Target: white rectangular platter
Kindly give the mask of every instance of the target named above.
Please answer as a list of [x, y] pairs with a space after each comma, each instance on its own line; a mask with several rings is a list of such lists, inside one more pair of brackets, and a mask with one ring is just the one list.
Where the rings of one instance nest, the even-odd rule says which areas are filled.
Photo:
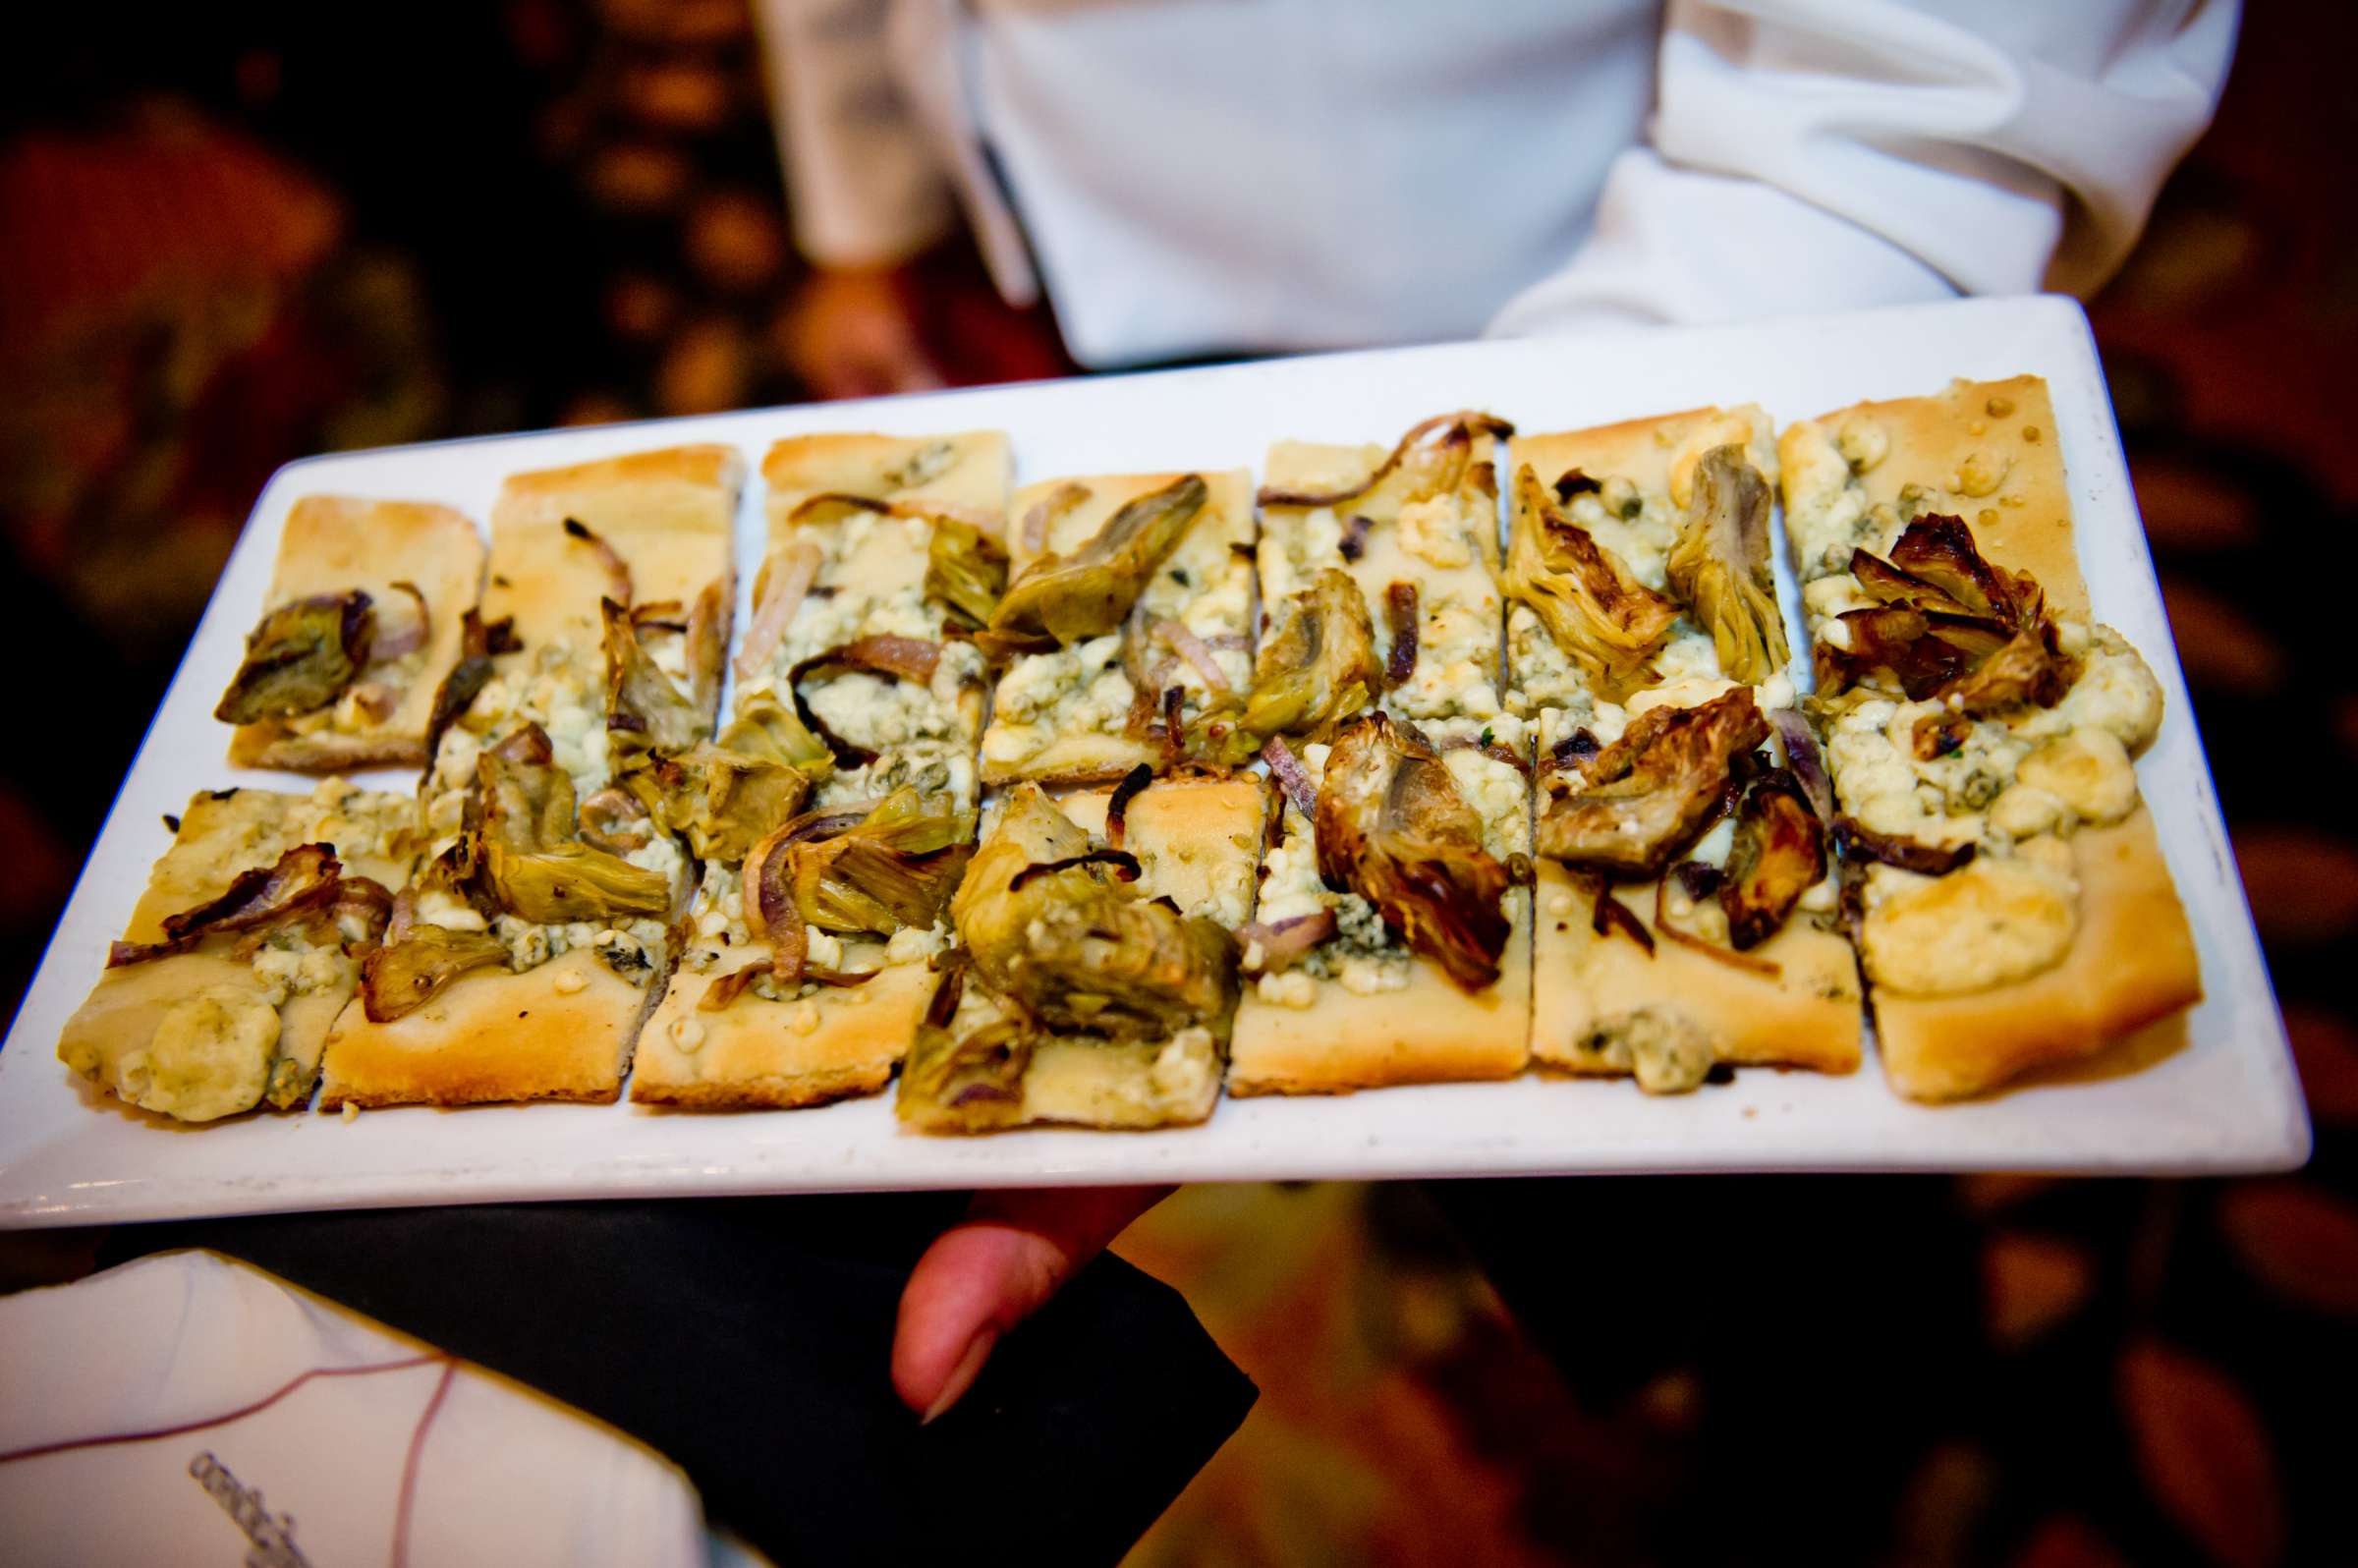
[[[1440, 346], [766, 411], [319, 457], [282, 468], [264, 489], [117, 802], [0, 1055], [0, 1225], [23, 1225], [479, 1201], [908, 1188], [1661, 1171], [2030, 1169], [2090, 1172], [2222, 1172], [2289, 1168], [2308, 1157], [2310, 1127], [2167, 629], [2092, 338], [2076, 304], [2042, 298], [1966, 302], [1717, 329]], [[2198, 940], [2207, 998], [2183, 1021], [2084, 1072], [1958, 1106], [1913, 1105], [1888, 1090], [1874, 1060], [1844, 1079], [1755, 1070], [1692, 1095], [1650, 1099], [1625, 1081], [1541, 1079], [1387, 1090], [1341, 1097], [1228, 1100], [1200, 1128], [1140, 1134], [1039, 1129], [962, 1140], [900, 1131], [887, 1095], [812, 1110], [712, 1115], [571, 1104], [253, 1116], [207, 1128], [168, 1129], [96, 1096], [53, 1057], [60, 1028], [87, 991], [168, 836], [159, 819], [199, 788], [298, 783], [226, 763], [227, 730], [208, 716], [262, 602], [284, 517], [297, 496], [320, 492], [445, 502], [482, 521], [506, 474], [693, 440], [736, 443], [754, 466], [774, 437], [835, 428], [913, 433], [998, 426], [1010, 432], [1020, 482], [1069, 473], [1258, 467], [1274, 437], [1386, 442], [1421, 417], [1458, 407], [1488, 409], [1536, 433], [1719, 402], [1760, 401], [1782, 422], [1856, 401], [1936, 392], [1952, 377], [1996, 378], [2023, 371], [2049, 381], [2095, 612], [2144, 651], [2164, 687], [2168, 716], [2139, 771]], [[738, 523], [741, 586], [755, 576], [762, 497], [750, 481]]]

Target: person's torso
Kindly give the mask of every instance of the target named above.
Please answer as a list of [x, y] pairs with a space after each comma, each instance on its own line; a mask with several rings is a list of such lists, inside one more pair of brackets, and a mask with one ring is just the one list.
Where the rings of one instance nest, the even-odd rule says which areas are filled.
[[1652, 92], [1657, 15], [1652, 0], [975, 0], [965, 28], [963, 68], [980, 130], [1021, 216], [1074, 353], [1087, 364], [1111, 364], [1238, 351], [1316, 349], [1472, 336], [1516, 290], [1567, 260], [1582, 237], [1611, 158], [1640, 139]]

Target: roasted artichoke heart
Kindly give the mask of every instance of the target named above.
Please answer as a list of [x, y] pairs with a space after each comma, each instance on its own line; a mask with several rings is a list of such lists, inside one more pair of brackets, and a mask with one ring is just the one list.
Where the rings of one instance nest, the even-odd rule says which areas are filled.
[[1037, 557], [1008, 587], [980, 642], [993, 654], [1042, 650], [1099, 637], [1119, 627], [1156, 570], [1178, 544], [1208, 499], [1208, 486], [1200, 476], [1190, 475], [1121, 507], [1095, 536], [1068, 557], [1049, 552]]
[[367, 664], [375, 614], [369, 594], [356, 590], [340, 595], [322, 595], [297, 600], [269, 611], [248, 637], [245, 656], [213, 716], [226, 723], [247, 724], [274, 718], [290, 718], [327, 706], [348, 688]]
[[927, 928], [939, 918], [970, 859], [975, 816], [926, 800], [915, 787], [903, 787], [857, 819], [829, 812], [808, 813], [776, 831], [747, 863], [747, 878], [767, 887], [783, 881], [805, 922], [828, 931], [887, 935], [904, 927]]
[[1752, 780], [1738, 809], [1733, 841], [1717, 895], [1728, 922], [1731, 946], [1741, 951], [1760, 945], [1784, 924], [1802, 894], [1825, 875], [1826, 857], [1824, 827], [1799, 782], [1787, 768], [1770, 768]]
[[2026, 702], [2051, 707], [2068, 692], [2076, 672], [2059, 645], [2056, 629], [2045, 608], [2043, 589], [2030, 575], [1996, 569], [1980, 556], [1968, 526], [1952, 515], [1929, 514], [1910, 523], [1885, 560], [1862, 549], [1854, 551], [1850, 570], [1875, 605], [1842, 613], [1848, 647], [1820, 644], [1821, 666], [1829, 686], [1843, 690], [1886, 668], [1910, 700], [1942, 699], [1954, 712], [1987, 714]]
[[1503, 586], [1509, 597], [1531, 607], [1559, 646], [1600, 686], [1602, 695], [1617, 701], [1644, 681], [1649, 659], [1665, 643], [1678, 613], [1674, 603], [1640, 584], [1618, 557], [1566, 515], [1527, 463], [1516, 475], [1517, 507], [1524, 525], [1513, 530]]
[[1495, 982], [1510, 924], [1500, 902], [1510, 883], [1509, 870], [1484, 847], [1482, 819], [1460, 794], [1440, 756], [1412, 729], [1400, 729], [1380, 710], [1352, 721], [1332, 743], [1313, 815], [1319, 871], [1329, 887], [1357, 892], [1374, 906], [1387, 925], [1414, 950], [1438, 962], [1455, 984], [1472, 993]]
[[1699, 707], [1658, 706], [1642, 713], [1613, 745], [1552, 774], [1536, 833], [1539, 853], [1564, 863], [1629, 877], [1657, 876], [1722, 805], [1735, 759], [1765, 744], [1770, 729], [1748, 688], [1739, 687]]
[[960, 623], [974, 630], [989, 625], [1006, 588], [1009, 563], [1005, 547], [981, 528], [958, 519], [942, 518], [934, 522], [923, 590], [925, 597], [943, 604]]
[[607, 679], [607, 727], [625, 766], [630, 757], [647, 751], [680, 752], [703, 739], [709, 724], [704, 712], [646, 652], [640, 642], [638, 625], [630, 610], [610, 597], [600, 603], [604, 624], [604, 651]]
[[488, 932], [451, 930], [431, 924], [413, 924], [398, 940], [373, 951], [363, 962], [361, 987], [365, 1016], [373, 1023], [389, 1023], [409, 1014], [464, 973], [509, 960], [507, 944]]
[[977, 978], [1047, 1029], [1083, 1031], [1119, 1039], [1156, 1039], [1189, 1025], [1205, 1024], [1223, 1036], [1237, 1001], [1237, 948], [1231, 933], [1210, 919], [1184, 916], [1166, 903], [1143, 899], [1107, 859], [1092, 855], [1093, 841], [1036, 786], [1026, 784], [1009, 796], [998, 827], [978, 855], [953, 905], [953, 917]]
[[1021, 1021], [989, 1007], [960, 1009], [966, 978], [964, 965], [955, 965], [944, 972], [903, 1068], [904, 1087], [897, 1105], [903, 1119], [926, 1120], [947, 1109], [964, 1131], [982, 1131], [1014, 1124], [1021, 1108], [1024, 1077], [1031, 1061], [1036, 1034]]
[[463, 611], [461, 657], [437, 687], [427, 727], [425, 752], [429, 778], [443, 734], [464, 714], [494, 672], [496, 655], [515, 651], [522, 645], [514, 634], [512, 616], [491, 624], [483, 621], [476, 607]]
[[486, 892], [501, 909], [538, 924], [668, 914], [672, 895], [668, 877], [580, 841], [576, 835], [576, 799], [570, 776], [552, 762], [546, 735], [535, 724], [481, 754], [477, 761], [479, 871]]
[[770, 974], [781, 984], [798, 984], [808, 979], [840, 982], [850, 977], [822, 974], [809, 966], [809, 928], [885, 936], [906, 926], [925, 929], [937, 922], [970, 860], [973, 813], [944, 810], [905, 786], [869, 811], [810, 812], [779, 826], [747, 853], [743, 872], [745, 917], [750, 927], [771, 946]]
[[1729, 443], [1707, 452], [1696, 465], [1692, 497], [1682, 531], [1666, 561], [1668, 583], [1712, 635], [1723, 675], [1742, 685], [1757, 685], [1783, 669], [1790, 656], [1769, 561], [1770, 487], [1762, 474], [1747, 459], [1743, 447]]
[[1369, 608], [1355, 580], [1345, 571], [1329, 567], [1318, 574], [1311, 588], [1287, 599], [1274, 632], [1262, 643], [1257, 658], [1253, 691], [1242, 715], [1226, 743], [1229, 754], [1221, 758], [1233, 765], [1245, 761], [1272, 735], [1319, 737], [1369, 703], [1384, 682], [1384, 670], [1376, 656]]
[[572, 841], [524, 854], [496, 843], [487, 845], [484, 868], [493, 897], [509, 912], [539, 924], [666, 915], [670, 904], [670, 886], [663, 873], [639, 867], [581, 841]]
[[740, 700], [738, 714], [718, 737], [630, 776], [629, 786], [658, 819], [683, 836], [698, 859], [731, 865], [742, 863], [756, 843], [801, 811], [813, 785], [832, 771], [832, 758], [825, 745], [804, 727], [794, 711], [765, 692]]

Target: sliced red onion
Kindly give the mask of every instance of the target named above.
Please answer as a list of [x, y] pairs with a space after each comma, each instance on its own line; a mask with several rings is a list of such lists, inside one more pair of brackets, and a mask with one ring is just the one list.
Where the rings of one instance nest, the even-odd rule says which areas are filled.
[[888, 676], [922, 686], [929, 682], [938, 663], [942, 644], [895, 635], [870, 635], [797, 662], [787, 673], [787, 688], [798, 717], [807, 728], [827, 747], [841, 767], [859, 767], [874, 759], [875, 754], [845, 742], [818, 718], [800, 690], [807, 675], [863, 672]]
[[1153, 634], [1163, 640], [1203, 677], [1210, 691], [1217, 694], [1226, 694], [1230, 688], [1208, 645], [1175, 618], [1159, 618], [1152, 623]]
[[1282, 972], [1304, 956], [1319, 943], [1333, 935], [1337, 927], [1336, 918], [1331, 910], [1322, 909], [1314, 914], [1298, 916], [1271, 924], [1253, 922], [1241, 928], [1239, 936], [1249, 949], [1257, 943], [1260, 949], [1260, 964], [1251, 973], [1267, 974]]
[[880, 516], [913, 520], [951, 519], [996, 533], [1001, 522], [997, 515], [987, 510], [926, 498], [886, 500], [851, 492], [829, 491], [809, 495], [788, 513], [786, 521], [793, 525], [839, 521], [843, 514], [865, 512]]
[[760, 603], [757, 607], [734, 668], [740, 682], [750, 679], [767, 664], [801, 603], [809, 592], [820, 563], [820, 551], [807, 539], [784, 546], [771, 563]]
[[626, 608], [633, 600], [633, 580], [629, 566], [607, 540], [575, 518], [567, 517], [562, 522], [563, 531], [570, 537], [588, 544], [595, 551], [608, 578], [608, 596]]
[[1009, 882], [1008, 892], [1018, 892], [1035, 880], [1068, 869], [1095, 865], [1104, 865], [1119, 881], [1135, 882], [1142, 873], [1140, 863], [1134, 855], [1119, 849], [1089, 850], [1079, 855], [1029, 865], [1017, 872]]
[[410, 596], [416, 603], [416, 620], [389, 629], [381, 611], [375, 619], [370, 643], [369, 657], [371, 662], [391, 662], [424, 644], [430, 628], [426, 598], [414, 583], [403, 581], [390, 585], [393, 588]]
[[1307, 818], [1315, 820], [1318, 791], [1299, 761], [1279, 737], [1271, 737], [1263, 746], [1262, 755], [1293, 805]]
[[1045, 549], [1049, 528], [1055, 519], [1088, 499], [1090, 492], [1086, 486], [1069, 481], [1060, 485], [1025, 514], [1020, 526], [1020, 546], [1026, 558], [1036, 557]]
[[347, 696], [370, 722], [383, 723], [399, 705], [402, 694], [397, 688], [380, 681], [365, 681], [349, 689]]
[[1846, 858], [1872, 860], [1905, 870], [1933, 876], [1945, 875], [1974, 860], [1978, 847], [1972, 840], [1946, 847], [1929, 845], [1905, 836], [1878, 833], [1845, 816], [1835, 820], [1833, 838]]
[[1803, 714], [1791, 707], [1771, 710], [1768, 716], [1783, 744], [1789, 766], [1822, 822], [1830, 823], [1833, 817], [1832, 790], [1816, 741]]
[[1394, 582], [1388, 586], [1385, 594], [1385, 611], [1392, 638], [1384, 678], [1388, 690], [1407, 684], [1413, 676], [1419, 656], [1419, 592], [1416, 583]]
[[1151, 765], [1143, 762], [1133, 766], [1116, 785], [1110, 794], [1105, 817], [1104, 837], [1111, 848], [1118, 850], [1123, 847], [1127, 829], [1126, 816], [1129, 804], [1152, 783], [1153, 771]]

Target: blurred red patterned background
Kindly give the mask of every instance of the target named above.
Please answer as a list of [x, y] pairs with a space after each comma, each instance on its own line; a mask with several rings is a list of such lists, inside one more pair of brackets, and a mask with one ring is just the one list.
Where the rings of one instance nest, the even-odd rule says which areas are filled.
[[[2170, 612], [2319, 1131], [2309, 1170], [2260, 1182], [2096, 1182], [1992, 1175], [1943, 1183], [1936, 1201], [1957, 1299], [1860, 1299], [1860, 1316], [1923, 1316], [1922, 1363], [1872, 1370], [1925, 1399], [1875, 1482], [1834, 1469], [1770, 1522], [1726, 1518], [1729, 1432], [1760, 1429], [1755, 1384], [1725, 1356], [1643, 1372], [1632, 1387], [1594, 1393], [1580, 1364], [1620, 1355], [1613, 1279], [1583, 1283], [1595, 1333], [1538, 1348], [1417, 1188], [1192, 1189], [1137, 1226], [1120, 1250], [1178, 1286], [1265, 1393], [1252, 1418], [1133, 1555], [1142, 1564], [1784, 1560], [2035, 1564], [2358, 1562], [2346, 1414], [2358, 1401], [2358, 1016], [2346, 980], [2358, 918], [2358, 667], [2347, 635], [2358, 472], [2349, 433], [2358, 316], [2352, 7], [2255, 3], [2218, 124], [2174, 178], [2127, 270], [2091, 306]], [[14, 739], [0, 761], [0, 996], [12, 1010], [250, 504], [276, 465], [319, 450], [795, 401], [792, 305], [798, 276], [744, 0], [512, 0], [405, 7], [357, 39], [335, 9], [276, 4], [43, 21], [16, 37], [0, 128], [0, 501], [16, 590]], [[1002, 308], [957, 244], [923, 261], [916, 288], [929, 349], [959, 383], [1065, 373], [1050, 322]], [[0, 1238], [0, 1289], [70, 1273], [87, 1238]], [[1855, 1338], [1833, 1323], [1821, 1343], [1742, 1345], [1742, 1356], [1834, 1363]], [[1949, 1408], [1937, 1362], [1981, 1368], [1979, 1395]]]

